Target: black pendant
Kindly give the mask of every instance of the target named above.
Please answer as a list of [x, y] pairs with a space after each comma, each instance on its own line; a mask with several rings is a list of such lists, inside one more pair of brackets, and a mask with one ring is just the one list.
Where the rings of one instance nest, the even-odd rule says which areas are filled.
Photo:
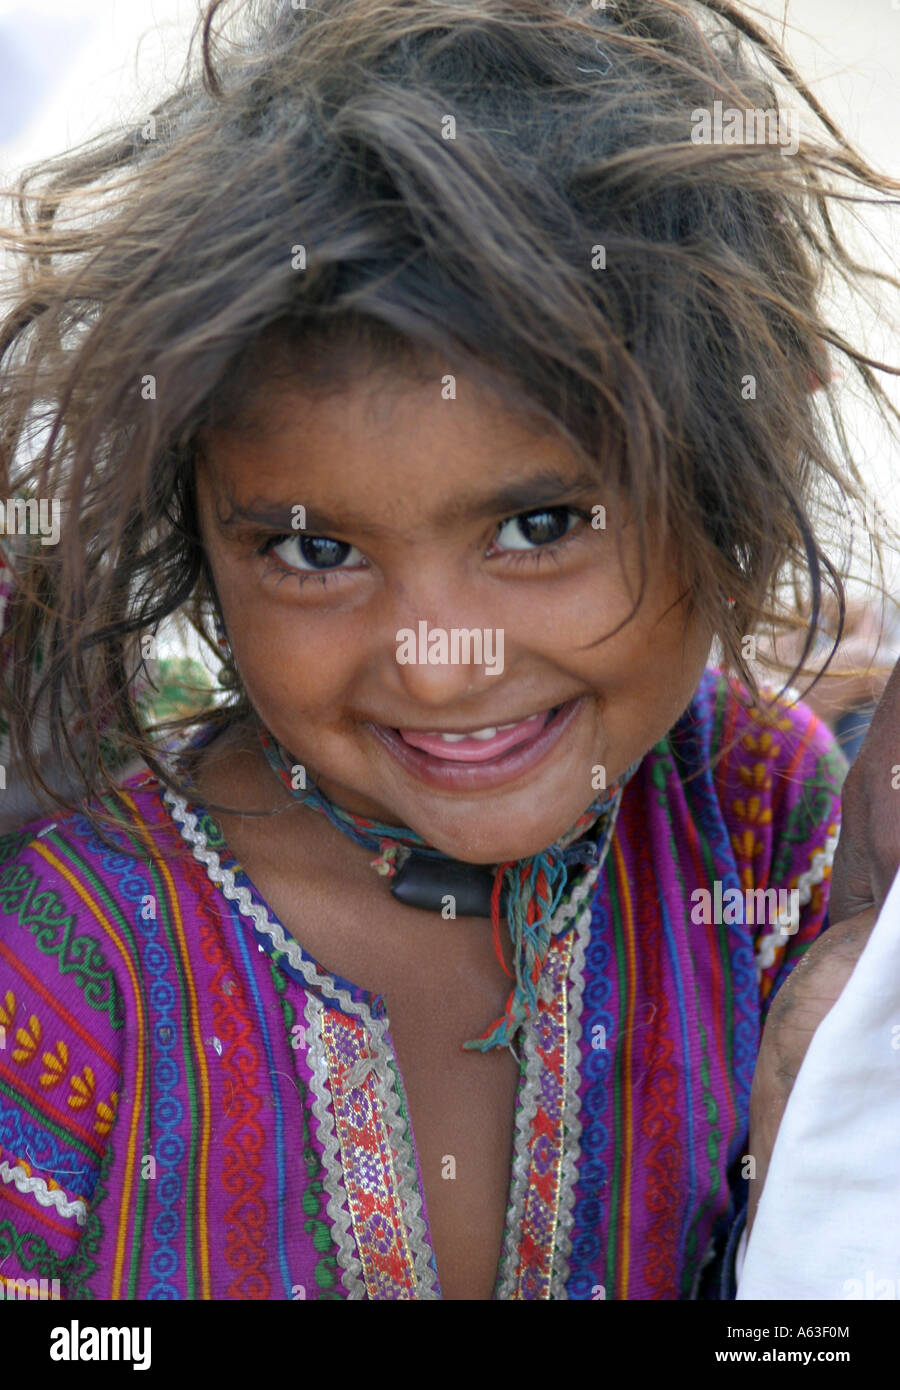
[[[390, 881], [390, 891], [397, 900], [409, 906], [441, 913], [445, 907], [448, 895], [454, 899], [454, 915], [491, 917], [491, 900], [495, 872], [489, 867], [446, 858], [437, 859], [409, 850]], [[562, 852], [568, 884], [583, 865], [591, 865], [597, 862], [603, 837], [606, 833], [607, 818], [604, 814], [600, 821], [600, 841], [596, 840], [597, 826]], [[504, 880], [500, 894], [500, 918], [506, 917], [509, 895], [508, 886]]]
[[[454, 900], [454, 915], [490, 917], [494, 874], [489, 867], [448, 859], [437, 860], [418, 855], [413, 850], [390, 881], [390, 892], [401, 902], [413, 907], [439, 912], [446, 906], [445, 899], [450, 895]], [[506, 912], [508, 892], [505, 882], [500, 893], [500, 913], [503, 918]]]

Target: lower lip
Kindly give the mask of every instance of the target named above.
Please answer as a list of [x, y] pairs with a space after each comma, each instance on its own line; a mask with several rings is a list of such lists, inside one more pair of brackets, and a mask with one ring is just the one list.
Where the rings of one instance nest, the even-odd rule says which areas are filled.
[[426, 753], [407, 744], [394, 729], [373, 723], [366, 725], [397, 762], [421, 783], [437, 789], [466, 792], [500, 787], [514, 781], [535, 767], [558, 743], [578, 714], [585, 696], [562, 705], [555, 716], [533, 737], [508, 752], [490, 760], [476, 763], [452, 762]]

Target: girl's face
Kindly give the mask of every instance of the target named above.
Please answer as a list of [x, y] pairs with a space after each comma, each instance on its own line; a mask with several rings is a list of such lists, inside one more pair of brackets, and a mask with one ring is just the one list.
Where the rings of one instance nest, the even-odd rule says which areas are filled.
[[298, 387], [273, 389], [264, 403], [268, 430], [251, 436], [213, 432], [206, 437], [196, 479], [201, 530], [240, 678], [257, 714], [314, 783], [343, 808], [390, 824], [409, 826], [440, 851], [469, 862], [496, 863], [536, 854], [560, 837], [608, 783], [665, 734], [690, 701], [708, 657], [713, 630], [688, 610], [672, 547], [655, 550], [642, 602], [631, 622], [603, 641], [631, 612], [640, 582], [635, 531], [618, 496], [584, 472], [574, 452], [557, 437], [532, 429], [463, 375], [456, 378], [457, 399], [443, 399], [439, 383], [424, 386], [378, 374], [361, 387], [317, 399]]

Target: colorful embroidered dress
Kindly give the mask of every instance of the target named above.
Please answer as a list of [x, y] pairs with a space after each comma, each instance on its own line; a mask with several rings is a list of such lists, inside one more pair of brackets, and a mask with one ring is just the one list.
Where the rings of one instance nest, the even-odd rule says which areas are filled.
[[[113, 854], [80, 813], [48, 817], [0, 840], [0, 1279], [57, 1280], [62, 1299], [400, 1299], [441, 1297], [413, 1131], [391, 1039], [388, 1001], [323, 971], [283, 928], [234, 859], [204, 807], [185, 804], [146, 773], [127, 782], [131, 814]], [[674, 1299], [734, 1297], [732, 1265], [747, 1195], [748, 1103], [761, 1026], [771, 996], [823, 925], [844, 765], [827, 730], [806, 708], [779, 706], [777, 720], [764, 729], [739, 704], [726, 679], [707, 670], [687, 711], [627, 784], [610, 851], [602, 868], [579, 869], [557, 912], [535, 1020], [519, 1035], [522, 1066], [505, 1238], [494, 1296], [501, 1299]], [[788, 890], [779, 924], [751, 925], [731, 904], [767, 887]], [[704, 768], [711, 750], [734, 744], [713, 771]]]

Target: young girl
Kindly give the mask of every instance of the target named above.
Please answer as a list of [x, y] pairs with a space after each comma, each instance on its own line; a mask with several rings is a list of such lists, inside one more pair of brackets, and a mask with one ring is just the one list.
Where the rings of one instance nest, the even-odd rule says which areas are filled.
[[[131, 129], [44, 166], [6, 243], [23, 257], [18, 293], [0, 334], [0, 438], [8, 498], [60, 499], [60, 540], [18, 557], [7, 641], [13, 774], [40, 790], [39, 728], [78, 791], [0, 844], [0, 1265], [3, 1278], [56, 1281], [64, 1299], [674, 1299], [734, 1297], [736, 1251], [772, 1138], [750, 1128], [750, 1089], [769, 1001], [825, 924], [843, 764], [828, 730], [801, 704], [757, 690], [747, 663], [756, 627], [791, 624], [790, 583], [812, 590], [814, 632], [824, 580], [841, 596], [840, 566], [825, 553], [824, 508], [858, 496], [859, 477], [825, 420], [829, 343], [879, 396], [870, 363], [818, 309], [824, 275], [851, 267], [829, 217], [845, 178], [877, 193], [896, 188], [854, 155], [772, 44], [732, 7], [635, 0], [577, 13], [557, 0], [478, 0], [477, 5], [327, 0], [315, 7], [236, 5], [227, 45], [204, 16], [201, 70]], [[163, 620], [185, 609], [224, 658], [220, 705], [168, 745], [141, 719], [134, 692]], [[799, 141], [706, 138], [698, 113], [789, 114], [801, 102], [812, 129]], [[116, 788], [107, 744], [147, 766]]]

